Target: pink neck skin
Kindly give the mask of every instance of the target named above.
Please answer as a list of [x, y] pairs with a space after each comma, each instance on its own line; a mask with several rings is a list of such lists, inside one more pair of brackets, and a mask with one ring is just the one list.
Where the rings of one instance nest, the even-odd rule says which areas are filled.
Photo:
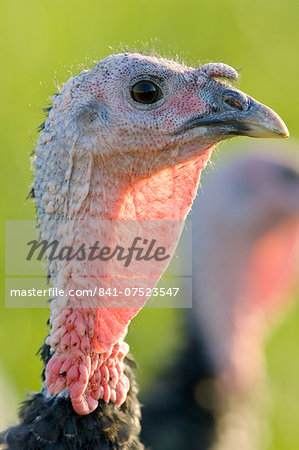
[[252, 251], [248, 256], [248, 263], [245, 271], [246, 275], [242, 289], [243, 297], [236, 305], [233, 336], [231, 347], [229, 369], [225, 374], [226, 386], [234, 386], [235, 390], [248, 391], [260, 377], [264, 367], [262, 351], [263, 342], [267, 330], [267, 326], [279, 312], [286, 309], [286, 303], [289, 299], [288, 294], [296, 279], [298, 271], [298, 263], [297, 258], [299, 246], [299, 223], [298, 218], [293, 218], [269, 231], [257, 241]]
[[292, 218], [284, 223], [280, 224], [260, 238], [253, 250], [249, 262], [249, 267], [247, 284], [248, 290], [252, 299], [252, 307], [263, 310], [265, 314], [273, 312], [279, 307], [281, 302], [284, 302], [286, 296], [285, 294], [292, 285], [297, 269], [295, 261], [299, 243], [299, 218]]
[[[67, 387], [75, 411], [82, 416], [88, 414], [97, 408], [100, 399], [106, 402], [113, 401], [118, 407], [125, 401], [129, 387], [129, 381], [124, 372], [124, 358], [130, 349], [124, 340], [130, 320], [137, 314], [142, 305], [133, 299], [126, 298], [126, 307], [98, 307], [103, 303], [103, 299], [96, 296], [88, 299], [92, 307], [82, 308], [81, 299], [72, 298], [54, 299], [51, 303], [51, 330], [46, 342], [54, 353], [46, 368], [46, 385], [50, 395], [65, 395]], [[181, 223], [185, 218], [195, 197], [201, 170], [209, 159], [212, 147], [184, 163], [180, 162], [141, 179], [132, 175], [130, 179], [122, 180], [120, 176], [111, 179], [99, 179], [94, 171], [93, 157], [85, 171], [73, 165], [70, 177], [76, 177], [76, 192], [72, 191], [70, 182], [68, 204], [73, 206], [68, 210], [71, 217], [85, 218], [80, 225], [80, 220], [71, 223], [65, 231], [64, 244], [72, 245], [77, 241], [94, 242], [105, 233], [105, 229], [96, 226], [98, 220], [172, 220]], [[78, 278], [78, 263], [71, 261], [57, 271], [58, 275], [53, 277], [53, 284], [68, 291], [70, 289], [93, 287], [100, 283], [106, 288], [111, 284], [111, 278], [87, 278], [89, 266], [83, 262]], [[175, 248], [181, 229], [180, 225], [170, 233], [169, 242]], [[146, 279], [146, 286], [154, 287], [166, 266], [159, 273]], [[119, 288], [124, 285], [124, 280], [116, 277], [112, 279]], [[131, 286], [136, 286], [136, 278], [132, 279]], [[126, 286], [129, 278], [124, 278]], [[165, 227], [163, 233], [167, 234]]]

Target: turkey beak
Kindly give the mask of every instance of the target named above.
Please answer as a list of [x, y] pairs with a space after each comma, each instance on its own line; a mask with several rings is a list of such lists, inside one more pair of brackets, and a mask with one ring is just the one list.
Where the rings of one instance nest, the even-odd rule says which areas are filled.
[[289, 133], [287, 128], [282, 120], [273, 110], [238, 90], [224, 88], [220, 87], [208, 100], [209, 108], [209, 112], [203, 116], [197, 118], [193, 118], [186, 123], [176, 133], [181, 133], [196, 128], [201, 136], [212, 137], [219, 137], [223, 139], [235, 136], [247, 136], [261, 138], [289, 138]]
[[[240, 110], [240, 112], [236, 114], [236, 129], [238, 129], [238, 124], [239, 122], [240, 135], [244, 135], [252, 137], [263, 138], [289, 138], [289, 132], [283, 120], [271, 109], [252, 98], [247, 96], [248, 107], [246, 111]], [[232, 119], [228, 119], [229, 122]]]

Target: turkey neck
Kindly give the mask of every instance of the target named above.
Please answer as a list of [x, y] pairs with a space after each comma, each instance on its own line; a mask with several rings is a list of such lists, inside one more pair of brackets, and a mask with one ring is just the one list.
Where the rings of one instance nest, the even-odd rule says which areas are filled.
[[119, 155], [109, 158], [91, 153], [87, 155], [82, 152], [72, 151], [70, 157], [70, 163], [66, 173], [67, 185], [67, 201], [63, 209], [63, 216], [71, 218], [94, 217], [101, 220], [134, 220], [138, 219], [149, 220], [161, 219], [168, 220], [172, 219], [183, 220], [188, 212], [195, 196], [200, 174], [210, 156], [213, 146], [200, 154], [184, 161], [178, 149], [168, 152], [167, 157], [162, 159], [152, 151], [137, 157], [133, 154]]
[[[124, 287], [154, 287], [169, 261], [159, 265], [153, 264], [143, 278], [136, 275], [137, 266], [131, 266], [127, 276], [121, 277], [114, 263], [105, 265], [88, 261], [50, 261], [50, 269], [54, 286], [65, 291], [64, 297], [54, 299], [51, 303], [50, 334], [46, 342], [51, 348], [52, 356], [46, 368], [46, 386], [51, 395], [70, 395], [73, 407], [78, 414], [88, 414], [97, 408], [99, 399], [120, 405], [125, 401], [129, 386], [129, 381], [125, 374], [123, 361], [129, 349], [123, 341], [130, 321], [144, 304], [146, 298], [130, 298], [120, 295], [114, 305], [110, 296], [99, 296], [97, 289], [100, 285], [106, 292], [111, 285], [121, 293]], [[124, 234], [127, 244], [137, 233], [143, 237], [153, 233], [164, 241], [172, 254], [180, 235], [183, 221], [190, 208], [197, 189], [200, 173], [209, 157], [212, 148], [199, 155], [183, 163], [177, 151], [171, 167], [161, 168], [161, 163], [155, 160], [156, 155], [152, 153], [141, 159], [124, 157], [108, 160], [92, 154], [87, 155], [77, 150], [70, 153], [70, 166], [66, 172], [67, 188], [60, 214], [63, 219], [55, 222], [56, 236], [64, 246], [77, 248], [83, 241], [87, 248], [100, 238], [113, 247]], [[87, 289], [95, 295], [67, 295], [71, 290], [77, 292]], [[131, 225], [122, 227], [122, 221], [129, 221]], [[156, 225], [148, 226], [150, 220]]]

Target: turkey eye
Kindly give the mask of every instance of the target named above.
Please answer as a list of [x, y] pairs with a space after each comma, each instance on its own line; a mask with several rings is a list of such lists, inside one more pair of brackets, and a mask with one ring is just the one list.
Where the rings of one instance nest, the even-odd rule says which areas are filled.
[[162, 91], [160, 87], [158, 85], [151, 81], [145, 80], [138, 82], [131, 87], [131, 95], [134, 100], [139, 103], [147, 104], [151, 104], [157, 102], [162, 96]]

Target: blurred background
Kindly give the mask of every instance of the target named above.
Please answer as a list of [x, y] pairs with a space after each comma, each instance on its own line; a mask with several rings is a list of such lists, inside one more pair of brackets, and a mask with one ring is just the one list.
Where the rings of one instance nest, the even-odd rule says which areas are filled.
[[[154, 48], [163, 56], [174, 58], [178, 57], [189, 65], [197, 65], [211, 61], [222, 61], [238, 69], [241, 74], [240, 88], [277, 111], [287, 124], [292, 138], [299, 137], [298, 115], [299, 69], [298, 49], [299, 45], [299, 3], [294, 0], [253, 0], [245, 3], [238, 0], [153, 0], [149, 2], [142, 0], [84, 0], [50, 0], [0, 0], [1, 105], [0, 110], [1, 136], [1, 151], [0, 155], [2, 204], [1, 211], [1, 251], [0, 366], [5, 385], [9, 382], [16, 391], [16, 400], [21, 401], [26, 390], [40, 390], [41, 365], [35, 354], [47, 332], [48, 310], [10, 309], [4, 307], [4, 231], [5, 219], [35, 219], [34, 202], [25, 199], [33, 178], [29, 158], [37, 138], [37, 127], [43, 120], [42, 108], [48, 105], [56, 84], [61, 85], [71, 76], [111, 53], [126, 48], [133, 49]], [[290, 450], [298, 447], [299, 395], [299, 304], [294, 306], [267, 342], [266, 353], [269, 378], [269, 404], [270, 430], [269, 449]], [[146, 308], [136, 317], [130, 326], [128, 341], [139, 365], [138, 380], [144, 392], [151, 381], [170, 361], [183, 340], [181, 311], [177, 309], [154, 309]], [[207, 170], [214, 170], [220, 160], [248, 138], [237, 138], [222, 145], [213, 158], [214, 165]], [[298, 289], [291, 295], [299, 300]], [[6, 400], [4, 408], [9, 408], [10, 402]], [[280, 144], [283, 152], [285, 143]]]

